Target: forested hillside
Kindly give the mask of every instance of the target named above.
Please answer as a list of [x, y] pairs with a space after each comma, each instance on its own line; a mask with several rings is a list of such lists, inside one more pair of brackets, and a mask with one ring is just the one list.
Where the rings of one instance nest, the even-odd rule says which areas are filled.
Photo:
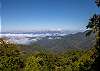
[[[17, 46], [17, 45], [6, 42], [2, 39], [0, 39], [0, 70], [3, 71], [86, 71], [90, 69], [92, 64], [93, 64], [94, 61], [96, 56], [95, 54], [96, 52], [95, 48], [91, 48], [87, 50], [73, 50], [75, 49], [71, 50], [67, 51], [67, 52], [55, 54], [54, 53], [42, 51], [43, 52], [39, 51], [34, 53], [29, 54], [31, 53], [25, 53], [19, 49], [18, 50], [19, 46]], [[40, 48], [39, 46], [36, 47]], [[40, 50], [42, 50], [41, 48]]]
[[80, 32], [75, 34], [71, 34], [64, 36], [60, 39], [48, 39], [48, 37], [46, 37], [32, 44], [36, 44], [39, 45], [43, 47], [45, 47], [52, 50], [53, 51], [57, 51], [55, 52], [59, 51], [57, 52], [63, 51], [69, 49], [86, 49], [90, 48], [95, 45], [95, 34], [91, 34], [90, 36], [86, 37], [86, 33], [88, 31], [83, 32]]
[[[100, 71], [100, 14], [95, 14], [91, 17], [90, 17], [88, 25], [86, 26], [87, 30], [88, 31], [82, 32], [81, 32], [74, 34], [66, 35], [58, 39], [49, 39], [48, 40], [49, 36], [47, 36], [40, 40], [34, 43], [29, 44], [31, 45], [26, 45], [18, 44], [8, 41], [5, 37], [3, 38], [0, 37], [0, 71]], [[100, 8], [100, 0], [96, 0], [95, 2], [98, 8], [99, 6]], [[32, 36], [30, 39], [33, 38]], [[55, 38], [55, 36], [52, 37]], [[16, 38], [19, 39], [21, 38]], [[26, 6], [25, 7], [26, 9]]]
[[17, 44], [18, 48], [19, 49], [24, 52], [28, 53], [41, 52], [51, 52], [56, 53], [54, 52], [58, 53], [62, 53], [63, 52], [64, 53], [69, 51], [70, 50], [87, 50], [94, 46], [95, 44], [95, 34], [93, 34], [90, 36], [86, 37], [86, 35], [85, 35], [87, 31], [85, 32], [80, 32], [75, 34], [71, 34], [64, 36], [59, 39], [48, 39], [49, 37], [48, 36], [43, 38], [44, 39], [39, 40], [28, 45], [21, 44]]

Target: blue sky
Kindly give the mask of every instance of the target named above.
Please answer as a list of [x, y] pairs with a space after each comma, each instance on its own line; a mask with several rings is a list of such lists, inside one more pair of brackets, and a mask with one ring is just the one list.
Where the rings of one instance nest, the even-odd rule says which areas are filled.
[[3, 32], [6, 31], [24, 31], [41, 30], [57, 30], [55, 29], [60, 30], [60, 29], [67, 30], [76, 31], [85, 30], [85, 26], [88, 24], [88, 20], [90, 16], [91, 16], [96, 12], [100, 12], [96, 6], [95, 7], [94, 0], [2, 0], [2, 1], [0, 0], [2, 5], [1, 12], [1, 27]]

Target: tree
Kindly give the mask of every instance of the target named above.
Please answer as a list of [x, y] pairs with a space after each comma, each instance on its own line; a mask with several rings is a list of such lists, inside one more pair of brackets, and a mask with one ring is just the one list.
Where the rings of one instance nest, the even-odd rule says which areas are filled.
[[21, 71], [22, 68], [23, 70], [24, 65], [23, 58], [22, 58], [19, 50], [18, 50], [16, 45], [14, 44], [12, 44], [5, 41], [7, 40], [0, 39], [0, 71]]
[[[95, 35], [96, 41], [96, 46], [95, 46], [97, 51], [96, 55], [98, 56], [96, 57], [93, 65], [92, 64], [92, 69], [89, 71], [98, 71], [99, 70], [100, 60], [100, 43], [99, 45], [100, 41], [100, 14], [94, 14], [92, 18], [89, 19], [89, 23], [86, 27], [88, 28], [86, 29], [89, 29], [86, 35], [90, 35], [92, 32], [95, 33], [96, 37]], [[98, 7], [100, 7], [100, 0], [96, 0], [95, 2]]]
[[96, 0], [95, 2], [98, 7], [100, 7], [100, 0]]
[[35, 57], [35, 56], [32, 56], [28, 57], [26, 61], [26, 65], [24, 71], [40, 71], [40, 64], [37, 62], [39, 61], [38, 58]]
[[100, 15], [98, 15], [94, 14], [92, 18], [89, 20], [89, 24], [86, 26], [88, 30], [89, 27], [89, 29], [86, 35], [86, 36], [90, 35], [92, 32], [96, 34], [96, 46], [99, 50], [100, 46], [100, 43], [99, 45], [100, 41]]
[[[92, 32], [96, 34], [96, 47], [99, 52], [100, 50], [100, 43], [99, 45], [100, 41], [100, 15], [98, 14], [99, 15], [95, 14], [94, 14], [92, 18], [89, 19], [89, 22], [87, 26], [86, 25], [87, 29], [89, 29], [86, 35], [87, 36], [91, 34]], [[100, 7], [100, 0], [97, 0], [95, 1], [97, 6]]]

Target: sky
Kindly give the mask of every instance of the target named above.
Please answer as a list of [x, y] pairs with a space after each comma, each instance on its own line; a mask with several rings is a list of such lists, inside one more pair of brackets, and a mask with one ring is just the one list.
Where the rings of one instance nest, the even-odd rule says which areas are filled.
[[42, 30], [61, 30], [78, 31], [82, 31], [86, 30], [86, 27], [85, 27], [88, 23], [89, 17], [96, 13], [99, 13], [100, 11], [96, 6], [94, 2], [94, 0], [0, 0], [0, 17], [1, 30], [2, 32], [15, 31], [25, 31]]

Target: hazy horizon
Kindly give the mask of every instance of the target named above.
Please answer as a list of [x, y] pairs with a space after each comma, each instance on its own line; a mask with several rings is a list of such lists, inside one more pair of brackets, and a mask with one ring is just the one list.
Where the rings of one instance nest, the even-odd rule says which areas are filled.
[[1, 10], [0, 14], [1, 18], [0, 23], [1, 21], [1, 27], [0, 25], [1, 32], [9, 32], [14, 31], [12, 32], [21, 31], [32, 31], [37, 30], [35, 31], [46, 30], [59, 30], [76, 31], [82, 31], [86, 30], [86, 28], [85, 26], [87, 25], [89, 17], [96, 11], [98, 12], [98, 10], [96, 6], [94, 5], [94, 1], [86, 0], [2, 0], [0, 4], [0, 10]]

